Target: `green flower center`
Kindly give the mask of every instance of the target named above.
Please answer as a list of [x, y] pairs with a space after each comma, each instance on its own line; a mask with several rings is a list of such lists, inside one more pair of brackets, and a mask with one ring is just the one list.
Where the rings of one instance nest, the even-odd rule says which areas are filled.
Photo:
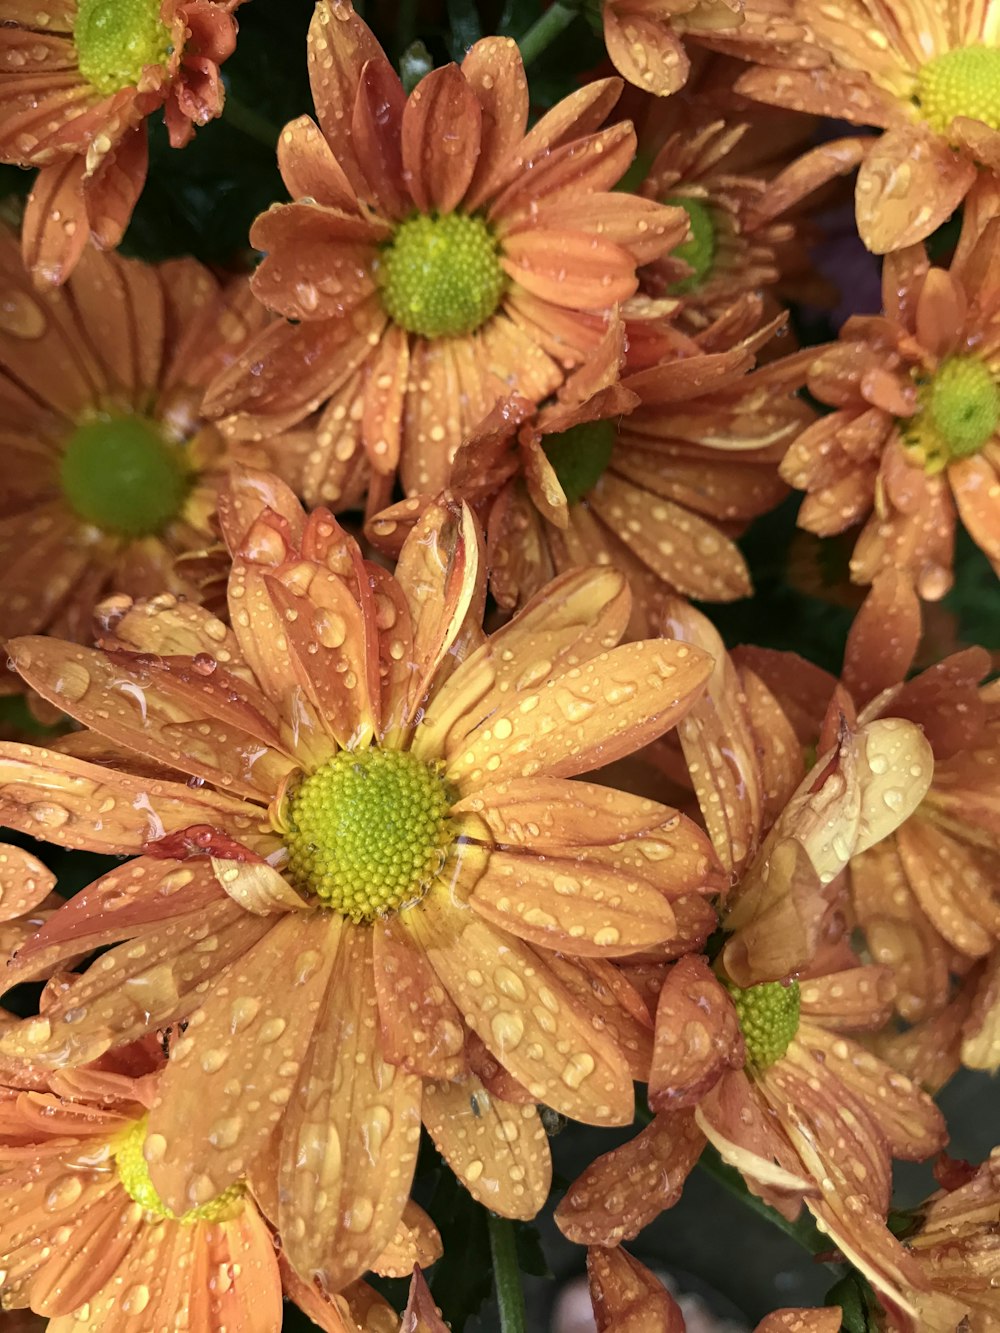
[[143, 1150], [147, 1134], [148, 1117], [144, 1117], [119, 1134], [112, 1144], [116, 1171], [122, 1186], [131, 1198], [149, 1213], [186, 1224], [204, 1221], [215, 1223], [226, 1221], [238, 1216], [244, 1205], [244, 1186], [240, 1183], [234, 1184], [213, 1199], [181, 1215], [174, 1214], [161, 1200], [152, 1183]]
[[927, 62], [918, 74], [915, 96], [922, 117], [939, 133], [945, 133], [956, 116], [979, 120], [995, 130], [1000, 130], [1000, 48], [977, 45], [949, 51]]
[[169, 30], [160, 18], [161, 0], [78, 0], [73, 32], [80, 74], [103, 94], [112, 94], [122, 88], [137, 85], [145, 66], [165, 64], [171, 50]]
[[60, 465], [60, 480], [66, 500], [77, 515], [107, 533], [132, 539], [158, 533], [180, 512], [191, 482], [180, 449], [167, 443], [155, 424], [142, 416], [101, 416], [78, 427], [68, 442]]
[[688, 197], [676, 196], [667, 198], [664, 203], [681, 208], [687, 213], [690, 229], [689, 238], [670, 253], [688, 264], [693, 272], [685, 278], [669, 286], [670, 295], [684, 295], [699, 287], [712, 270], [716, 254], [716, 235], [715, 226], [710, 209], [700, 200]]
[[594, 487], [610, 462], [616, 437], [614, 422], [608, 420], [580, 424], [543, 439], [543, 449], [555, 472], [569, 505], [575, 504]]
[[1000, 385], [987, 365], [975, 357], [954, 357], [944, 362], [934, 376], [919, 388], [919, 408], [912, 418], [900, 420], [899, 425], [903, 441], [911, 455], [930, 475], [939, 472], [951, 462], [975, 455], [995, 434], [1000, 423]]
[[498, 244], [484, 220], [476, 217], [453, 213], [438, 217], [420, 214], [399, 225], [391, 242], [382, 251], [377, 277], [385, 310], [394, 323], [408, 331], [429, 338], [462, 336], [476, 330], [496, 311], [508, 280], [500, 264]]
[[314, 893], [326, 905], [357, 922], [371, 920], [417, 902], [443, 865], [453, 837], [448, 811], [452, 800], [438, 769], [405, 752], [374, 748], [362, 751], [342, 751], [302, 782], [289, 801], [286, 840], [289, 875], [302, 890]]
[[800, 990], [798, 982], [793, 981], [787, 985], [780, 982], [766, 982], [745, 989], [729, 986], [745, 1042], [747, 1066], [763, 1071], [783, 1056], [798, 1030], [800, 1014]]

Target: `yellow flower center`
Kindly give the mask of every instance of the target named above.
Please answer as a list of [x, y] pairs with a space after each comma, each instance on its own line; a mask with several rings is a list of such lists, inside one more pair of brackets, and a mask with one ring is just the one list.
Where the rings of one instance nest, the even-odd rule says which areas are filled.
[[616, 433], [614, 423], [608, 420], [580, 424], [565, 431], [543, 438], [543, 449], [555, 472], [569, 504], [575, 504], [592, 489], [609, 464], [613, 450]]
[[289, 875], [301, 889], [314, 893], [327, 906], [357, 922], [371, 920], [418, 901], [444, 863], [453, 835], [448, 812], [452, 800], [438, 769], [405, 752], [374, 748], [361, 751], [342, 751], [302, 782], [289, 801], [285, 840], [289, 855]]
[[763, 1071], [783, 1056], [798, 1030], [800, 1014], [800, 990], [798, 982], [793, 981], [787, 985], [780, 982], [766, 982], [745, 989], [729, 986], [745, 1042], [747, 1066]]
[[122, 1186], [131, 1198], [149, 1213], [186, 1224], [204, 1221], [215, 1223], [226, 1221], [238, 1216], [244, 1206], [245, 1187], [240, 1183], [232, 1185], [217, 1197], [179, 1216], [166, 1207], [157, 1193], [151, 1181], [143, 1149], [147, 1133], [148, 1117], [144, 1117], [119, 1134], [112, 1144], [116, 1171]]
[[974, 455], [995, 435], [1000, 424], [1000, 385], [987, 365], [975, 357], [954, 357], [944, 362], [935, 375], [920, 387], [918, 410], [912, 418], [900, 420], [899, 425], [903, 441], [911, 455], [930, 475], [939, 472], [950, 463]]
[[180, 512], [192, 480], [184, 465], [182, 451], [167, 442], [155, 423], [142, 416], [103, 414], [80, 425], [68, 441], [60, 464], [60, 480], [67, 503], [79, 517], [112, 535], [133, 538], [157, 534]]
[[922, 67], [918, 75], [915, 96], [922, 117], [939, 133], [945, 133], [955, 117], [960, 116], [981, 121], [995, 130], [1000, 130], [1000, 48], [977, 45], [952, 50], [934, 58]]
[[125, 87], [137, 85], [145, 66], [165, 64], [171, 50], [169, 30], [160, 18], [161, 0], [78, 0], [76, 17], [73, 31], [79, 70], [83, 77], [103, 94], [111, 94]]
[[486, 223], [480, 218], [453, 212], [445, 216], [417, 215], [400, 224], [381, 256], [377, 276], [384, 308], [393, 322], [408, 331], [429, 338], [462, 336], [476, 330], [496, 311], [508, 280], [500, 264], [498, 244]]
[[672, 251], [672, 255], [688, 264], [692, 270], [691, 274], [670, 286], [669, 290], [671, 295], [684, 295], [698, 288], [713, 269], [716, 252], [716, 238], [715, 225], [709, 208], [700, 200], [688, 197], [677, 196], [667, 198], [664, 202], [669, 205], [682, 208], [688, 215], [690, 231], [688, 239]]

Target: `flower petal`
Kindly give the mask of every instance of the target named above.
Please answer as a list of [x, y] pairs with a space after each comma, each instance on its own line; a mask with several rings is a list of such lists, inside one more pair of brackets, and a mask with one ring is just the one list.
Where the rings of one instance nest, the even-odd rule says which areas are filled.
[[704, 1147], [705, 1139], [689, 1111], [659, 1114], [638, 1136], [594, 1161], [571, 1186], [555, 1211], [555, 1221], [567, 1239], [579, 1244], [610, 1246], [632, 1239], [660, 1213], [678, 1202], [685, 1182]]
[[574, 309], [599, 309], [627, 299], [636, 292], [635, 261], [627, 250], [609, 240], [577, 231], [535, 225], [530, 230], [508, 233], [504, 240], [502, 266], [509, 277], [532, 295], [559, 306]]
[[302, 1277], [317, 1280], [329, 1291], [336, 1291], [372, 1265], [394, 1237], [409, 1193], [419, 1143], [421, 1083], [417, 1077], [384, 1062], [378, 1048], [378, 1020], [370, 931], [345, 924], [327, 990], [315, 1023], [315, 1033], [283, 1124], [281, 1147], [279, 1230], [291, 1261]]
[[402, 119], [406, 98], [398, 76], [386, 59], [373, 58], [367, 61], [363, 68], [354, 103], [351, 132], [354, 149], [371, 188], [371, 195], [379, 201], [382, 211], [394, 218], [403, 218], [412, 207], [404, 176], [400, 140]]
[[522, 59], [515, 41], [508, 37], [488, 37], [473, 44], [462, 62], [461, 72], [479, 103], [482, 117], [480, 154], [465, 199], [465, 209], [470, 212], [477, 210], [491, 194], [508, 160], [523, 139], [528, 117], [528, 88]]
[[386, 1061], [404, 1070], [431, 1079], [449, 1080], [459, 1077], [465, 1070], [464, 1048], [465, 1034], [461, 1017], [421, 950], [397, 917], [385, 917], [373, 925], [375, 983], [379, 1012], [381, 1049]]
[[686, 1325], [680, 1308], [666, 1289], [652, 1273], [621, 1248], [609, 1249], [603, 1246], [590, 1246], [587, 1253], [587, 1269], [591, 1296], [598, 1333], [641, 1333], [655, 1329], [659, 1333], [685, 1333]]
[[376, 38], [350, 5], [337, 0], [321, 0], [317, 4], [309, 27], [307, 50], [310, 85], [319, 123], [336, 160], [353, 189], [363, 198], [368, 198], [367, 182], [352, 138], [349, 111], [353, 104], [364, 65], [370, 60], [384, 61], [385, 57]]
[[463, 1014], [465, 1020], [502, 1064], [538, 1099], [571, 1118], [594, 1124], [627, 1124], [633, 1115], [633, 1092], [625, 1061], [609, 1035], [595, 1030], [590, 1014], [566, 992], [541, 957], [521, 941], [496, 930], [471, 911], [453, 909], [443, 894], [428, 895], [419, 907], [403, 914], [405, 925], [424, 948], [432, 965]]
[[690, 956], [681, 959], [671, 968], [660, 992], [656, 1015], [655, 1043], [648, 1090], [649, 1105], [654, 1111], [672, 1110], [695, 1105], [726, 1069], [742, 1067], [746, 1055], [738, 1019], [731, 998], [703, 958]]
[[373, 1264], [374, 1271], [385, 1277], [409, 1277], [415, 1266], [428, 1267], [439, 1259], [443, 1252], [443, 1245], [437, 1228], [427, 1213], [411, 1200], [406, 1204], [392, 1241]]
[[55, 886], [56, 877], [42, 862], [22, 848], [10, 844], [0, 843], [0, 921], [12, 921], [27, 914], [40, 905]]
[[22, 227], [22, 248], [25, 267], [39, 287], [60, 285], [69, 277], [87, 245], [90, 230], [84, 198], [85, 158], [76, 155], [40, 168], [27, 202]]
[[344, 210], [356, 206], [356, 196], [343, 170], [334, 156], [330, 144], [311, 117], [303, 115], [285, 125], [278, 139], [277, 154], [279, 171], [292, 199], [312, 198], [321, 206]]
[[690, 62], [681, 39], [664, 18], [659, 16], [647, 16], [637, 12], [618, 13], [618, 7], [614, 2], [602, 5], [604, 39], [609, 55], [615, 67], [629, 82], [647, 93], [662, 97], [675, 93], [686, 83], [690, 69]]
[[856, 192], [857, 220], [860, 237], [869, 250], [879, 255], [923, 241], [954, 212], [977, 178], [975, 162], [950, 148], [945, 139], [929, 133], [925, 126], [903, 125], [891, 128], [874, 142], [859, 168]]
[[451, 213], [462, 199], [472, 179], [480, 149], [482, 111], [479, 104], [457, 65], [450, 64], [430, 71], [414, 88], [403, 111], [401, 132], [403, 173], [414, 202], [421, 212]]
[[453, 1173], [478, 1202], [501, 1216], [529, 1220], [544, 1206], [551, 1182], [551, 1162], [546, 1131], [534, 1105], [514, 1105], [491, 1095], [474, 1076], [452, 1082], [427, 1082], [424, 1086], [422, 1113], [425, 1126]]

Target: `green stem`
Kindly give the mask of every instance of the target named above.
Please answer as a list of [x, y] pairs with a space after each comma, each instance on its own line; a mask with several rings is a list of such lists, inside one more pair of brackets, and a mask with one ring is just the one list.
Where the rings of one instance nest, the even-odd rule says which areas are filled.
[[525, 1333], [525, 1306], [516, 1247], [516, 1239], [512, 1222], [488, 1212], [488, 1223], [496, 1296], [499, 1309], [501, 1333]]
[[529, 65], [546, 49], [557, 36], [567, 28], [579, 12], [578, 6], [564, 3], [560, 0], [554, 0], [553, 4], [544, 12], [518, 42], [524, 65]]
[[784, 1232], [811, 1254], [815, 1255], [830, 1250], [831, 1241], [820, 1233], [809, 1214], [804, 1214], [799, 1220], [791, 1222], [762, 1200], [750, 1192], [740, 1172], [724, 1161], [715, 1149], [709, 1144], [697, 1163], [703, 1171], [754, 1211]]
[[227, 88], [223, 112], [223, 118], [235, 128], [247, 136], [271, 150], [275, 149], [280, 131], [264, 117], [233, 94], [231, 88]]

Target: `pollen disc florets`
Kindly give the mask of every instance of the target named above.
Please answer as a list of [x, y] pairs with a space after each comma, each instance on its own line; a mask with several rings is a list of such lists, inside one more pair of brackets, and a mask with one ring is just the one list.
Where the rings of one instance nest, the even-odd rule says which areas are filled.
[[170, 32], [160, 19], [161, 0], [79, 0], [73, 31], [79, 70], [86, 80], [104, 94], [111, 94], [123, 88], [137, 84], [146, 66], [164, 64], [170, 52]]
[[989, 368], [976, 357], [954, 357], [944, 362], [934, 376], [920, 388], [919, 410], [912, 418], [899, 422], [904, 443], [915, 458], [931, 474], [941, 471], [948, 463], [975, 455], [993, 436], [1000, 425], [1000, 386]]
[[174, 1214], [161, 1200], [152, 1183], [143, 1150], [147, 1135], [148, 1117], [144, 1117], [117, 1136], [112, 1145], [117, 1175], [123, 1187], [130, 1197], [144, 1209], [158, 1217], [189, 1224], [201, 1221], [216, 1223], [226, 1221], [237, 1216], [244, 1206], [244, 1186], [240, 1183], [234, 1184], [214, 1198], [181, 1215]]
[[575, 504], [592, 489], [608, 466], [614, 447], [616, 432], [614, 422], [607, 420], [577, 424], [563, 432], [546, 437], [543, 441], [543, 449], [555, 472], [569, 504]]
[[948, 51], [926, 63], [919, 71], [915, 95], [922, 115], [935, 130], [942, 133], [946, 131], [954, 118], [960, 116], [981, 121], [995, 130], [1000, 130], [1000, 48], [977, 45]]
[[429, 338], [463, 336], [479, 328], [496, 310], [508, 280], [500, 264], [498, 245], [487, 224], [477, 217], [452, 212], [444, 216], [418, 215], [404, 221], [382, 253], [377, 276], [384, 308], [393, 322], [408, 331]]
[[405, 752], [376, 749], [341, 752], [302, 782], [290, 799], [287, 814], [288, 872], [301, 889], [316, 894], [325, 905], [356, 921], [370, 921], [419, 900], [443, 864], [453, 835], [448, 813], [451, 801], [440, 771]]
[[166, 441], [154, 422], [137, 415], [102, 415], [80, 425], [68, 441], [60, 465], [60, 480], [66, 500], [75, 514], [109, 534], [133, 538], [157, 534], [179, 512], [191, 483], [180, 450]]
[[798, 1029], [800, 1013], [800, 990], [798, 982], [794, 981], [786, 985], [780, 982], [766, 982], [744, 989], [730, 987], [745, 1044], [747, 1065], [759, 1070], [766, 1069], [784, 1055]]
[[688, 264], [693, 271], [687, 277], [670, 285], [671, 295], [684, 295], [698, 288], [711, 272], [715, 261], [716, 249], [716, 230], [710, 209], [698, 199], [684, 196], [668, 197], [664, 202], [669, 205], [682, 208], [688, 216], [690, 231], [688, 239], [672, 251], [672, 255]]

